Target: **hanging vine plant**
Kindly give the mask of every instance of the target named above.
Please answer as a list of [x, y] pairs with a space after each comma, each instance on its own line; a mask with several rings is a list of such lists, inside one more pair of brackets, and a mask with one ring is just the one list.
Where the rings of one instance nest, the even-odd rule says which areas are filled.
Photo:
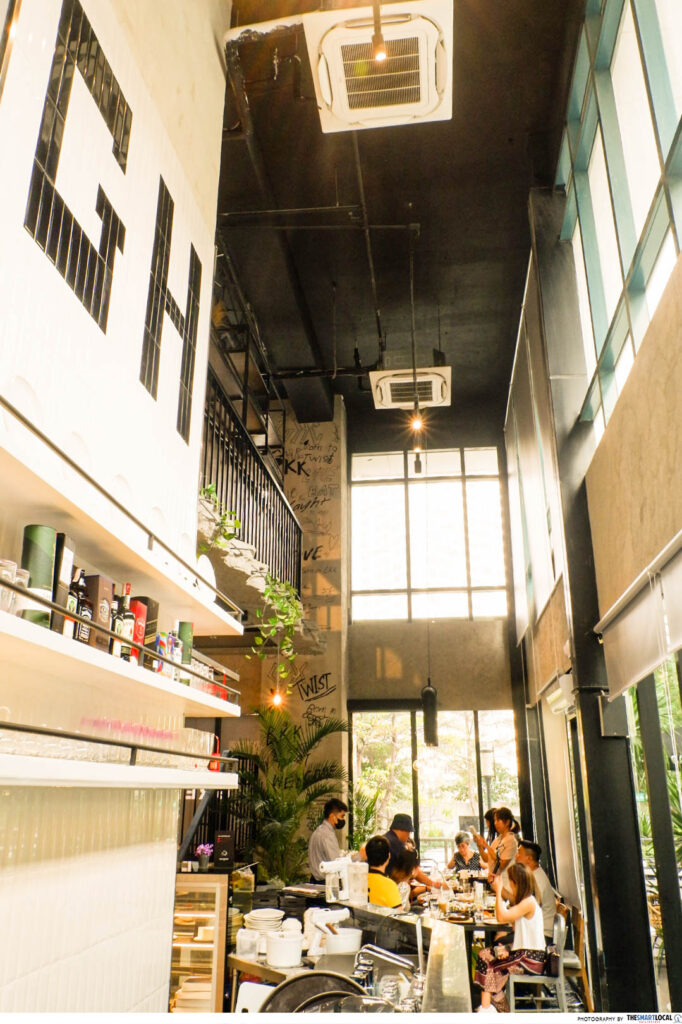
[[278, 682], [286, 680], [290, 674], [292, 665], [297, 655], [295, 647], [295, 630], [303, 615], [303, 609], [298, 593], [293, 585], [287, 581], [282, 581], [267, 572], [265, 576], [265, 587], [263, 592], [264, 608], [256, 611], [259, 621], [259, 633], [255, 636], [251, 651], [262, 661], [272, 653], [272, 646], [276, 647], [276, 670]]
[[236, 536], [241, 527], [241, 522], [237, 517], [235, 511], [227, 511], [217, 497], [216, 485], [213, 483], [200, 489], [200, 496], [212, 505], [217, 518], [214, 522], [208, 543], [201, 543], [198, 548], [198, 554], [206, 553], [215, 548], [226, 550], [231, 540]]

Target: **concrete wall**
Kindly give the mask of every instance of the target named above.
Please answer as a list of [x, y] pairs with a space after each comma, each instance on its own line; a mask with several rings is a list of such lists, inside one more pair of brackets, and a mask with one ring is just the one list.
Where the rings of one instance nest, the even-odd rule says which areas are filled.
[[[433, 621], [430, 625], [431, 679], [438, 692], [438, 707], [443, 710], [512, 708], [506, 619], [471, 621], [463, 620]], [[427, 621], [410, 622], [362, 622], [351, 624], [349, 640], [349, 699], [417, 699], [427, 680]]]
[[679, 397], [682, 386], [682, 259], [679, 259], [645, 335], [631, 371], [587, 472], [587, 489], [598, 590], [600, 615], [604, 614], [646, 566], [682, 528], [682, 476], [679, 470], [679, 455], [682, 444], [682, 408]]

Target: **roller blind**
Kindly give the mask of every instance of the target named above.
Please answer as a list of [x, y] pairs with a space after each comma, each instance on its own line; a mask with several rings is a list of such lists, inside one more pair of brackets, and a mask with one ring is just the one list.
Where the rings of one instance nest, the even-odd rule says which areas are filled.
[[[664, 615], [660, 581], [657, 576], [652, 583], [639, 592], [621, 613], [603, 629], [602, 633], [609, 686], [609, 698], [613, 699], [623, 693], [625, 689], [652, 673], [667, 657], [664, 630]], [[682, 589], [682, 564], [680, 570], [680, 586]]]

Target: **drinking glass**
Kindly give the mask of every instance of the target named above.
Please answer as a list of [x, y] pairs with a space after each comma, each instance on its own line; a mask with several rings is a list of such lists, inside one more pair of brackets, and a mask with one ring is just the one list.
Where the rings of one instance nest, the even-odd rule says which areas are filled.
[[[17, 567], [16, 569], [14, 582], [24, 588], [28, 588], [30, 574], [29, 570]], [[27, 600], [21, 595], [14, 593], [13, 613], [20, 616], [24, 609]]]
[[[17, 566], [15, 562], [5, 559], [0, 559], [0, 580], [4, 579], [11, 583], [15, 582]], [[4, 587], [0, 587], [0, 610], [11, 613], [14, 602], [14, 592]]]

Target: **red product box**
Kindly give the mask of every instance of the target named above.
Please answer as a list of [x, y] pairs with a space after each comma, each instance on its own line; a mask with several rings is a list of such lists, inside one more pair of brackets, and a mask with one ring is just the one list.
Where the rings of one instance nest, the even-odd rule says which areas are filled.
[[[135, 599], [130, 602], [130, 609], [135, 616], [135, 621], [133, 635], [133, 639], [136, 643], [145, 644], [145, 630], [147, 615], [147, 606], [138, 600]], [[139, 653], [138, 649], [133, 647], [131, 650], [131, 658], [135, 663], [139, 663]]]

